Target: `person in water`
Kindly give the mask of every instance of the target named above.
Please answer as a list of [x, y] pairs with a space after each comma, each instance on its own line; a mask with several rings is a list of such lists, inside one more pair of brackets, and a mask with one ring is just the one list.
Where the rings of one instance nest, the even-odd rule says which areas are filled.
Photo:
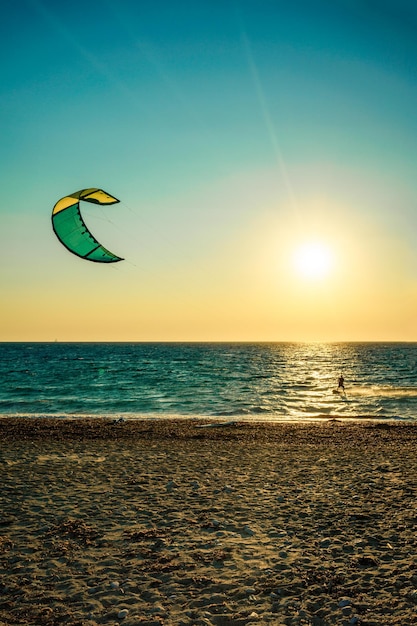
[[345, 390], [344, 383], [344, 378], [342, 374], [341, 374], [338, 380], [338, 390]]

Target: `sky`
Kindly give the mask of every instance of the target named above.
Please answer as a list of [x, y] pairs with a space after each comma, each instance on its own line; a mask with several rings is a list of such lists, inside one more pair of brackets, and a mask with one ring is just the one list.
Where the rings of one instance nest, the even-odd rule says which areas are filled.
[[[125, 0], [21, 0], [4, 7], [1, 22], [0, 141], [0, 341], [417, 341], [417, 6], [414, 0], [271, 0], [149, 1]], [[80, 208], [88, 228], [105, 247], [126, 260], [112, 264], [93, 263], [76, 257], [60, 244], [51, 227], [51, 209], [61, 197], [90, 186], [101, 188], [121, 201], [107, 208], [82, 202]]]

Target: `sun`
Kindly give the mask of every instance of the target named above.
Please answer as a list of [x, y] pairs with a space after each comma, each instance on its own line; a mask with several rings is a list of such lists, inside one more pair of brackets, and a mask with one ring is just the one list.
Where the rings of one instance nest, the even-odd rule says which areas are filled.
[[333, 256], [330, 248], [325, 244], [319, 241], [309, 241], [302, 244], [295, 249], [293, 257], [294, 269], [298, 275], [305, 279], [312, 280], [321, 280], [325, 278], [330, 274], [333, 267]]

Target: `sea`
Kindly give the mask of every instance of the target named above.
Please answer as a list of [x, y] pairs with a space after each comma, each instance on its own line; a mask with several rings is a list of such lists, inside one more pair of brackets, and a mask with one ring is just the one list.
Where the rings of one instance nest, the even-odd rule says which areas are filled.
[[[417, 421], [417, 343], [66, 343], [49, 343], [0, 343], [0, 416], [79, 418], [91, 417], [156, 420], [161, 418], [208, 419], [224, 421], [238, 420], [270, 422], [329, 419], [390, 420]], [[337, 383], [341, 372], [345, 380], [345, 393], [337, 393]]]

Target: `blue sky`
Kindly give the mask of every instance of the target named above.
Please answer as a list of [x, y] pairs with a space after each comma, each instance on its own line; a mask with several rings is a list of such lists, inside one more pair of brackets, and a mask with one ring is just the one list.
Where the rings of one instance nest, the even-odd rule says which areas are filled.
[[[110, 0], [63, 3], [56, 0], [22, 0], [7, 7], [2, 23], [1, 137], [2, 230], [0, 237], [3, 258], [0, 285], [7, 303], [1, 339], [61, 338], [124, 339], [417, 339], [410, 309], [417, 304], [416, 212], [417, 82], [417, 8], [414, 2], [369, 1], [301, 2], [143, 2]], [[124, 267], [105, 268], [77, 260], [61, 247], [50, 229], [50, 210], [62, 195], [90, 186], [101, 187], [122, 200], [122, 204], [96, 213], [87, 206], [85, 216], [105, 245], [128, 260]], [[348, 286], [343, 295], [330, 283], [317, 295], [323, 303], [342, 299], [343, 310], [336, 307], [332, 319], [308, 299], [311, 285], [294, 295], [296, 276], [284, 277], [282, 249], [312, 234], [335, 246], [342, 256], [337, 282]], [[78, 301], [88, 295], [89, 308], [98, 309], [114, 289], [125, 319], [124, 334], [118, 330], [115, 311], [103, 316], [100, 332]], [[57, 293], [57, 319], [40, 313], [50, 307], [51, 292]], [[385, 301], [398, 304], [376, 324], [375, 320]], [[23, 301], [31, 307], [31, 323], [19, 316]], [[365, 277], [355, 262], [373, 269]], [[307, 318], [294, 316], [296, 307], [307, 312]], [[71, 322], [65, 315], [71, 306]]]

